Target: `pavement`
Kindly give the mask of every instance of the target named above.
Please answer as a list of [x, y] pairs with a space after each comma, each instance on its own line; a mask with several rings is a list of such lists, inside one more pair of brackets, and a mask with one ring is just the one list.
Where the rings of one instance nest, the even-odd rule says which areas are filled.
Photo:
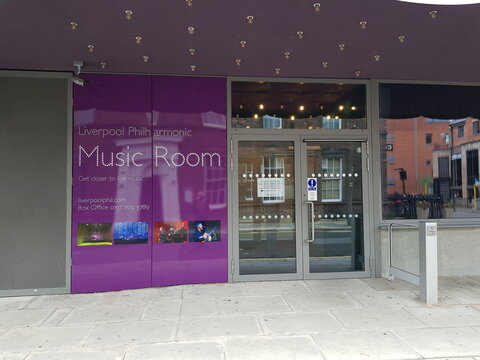
[[440, 305], [425, 306], [418, 300], [418, 288], [400, 280], [370, 279], [256, 282], [220, 284], [187, 285], [103, 293], [0, 298], [0, 359], [5, 360], [61, 360], [94, 359], [106, 360], [161, 359], [255, 360], [312, 359], [341, 360], [370, 359], [457, 359], [480, 360], [480, 277], [464, 277], [439, 278]]

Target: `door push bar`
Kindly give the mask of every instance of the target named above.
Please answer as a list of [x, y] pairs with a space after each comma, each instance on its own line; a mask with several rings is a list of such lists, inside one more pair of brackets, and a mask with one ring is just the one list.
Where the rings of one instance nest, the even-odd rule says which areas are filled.
[[314, 219], [314, 202], [308, 201], [304, 202], [311, 205], [311, 215], [310, 213], [311, 221], [311, 237], [310, 239], [306, 239], [305, 242], [310, 243], [314, 242], [315, 238]]

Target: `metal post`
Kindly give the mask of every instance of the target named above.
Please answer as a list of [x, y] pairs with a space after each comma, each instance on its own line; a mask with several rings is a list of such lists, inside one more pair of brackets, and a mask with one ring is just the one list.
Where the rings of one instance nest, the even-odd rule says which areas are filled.
[[437, 252], [437, 223], [435, 222], [419, 221], [419, 248], [420, 282], [420, 299], [428, 305], [434, 304], [438, 304], [438, 275]]

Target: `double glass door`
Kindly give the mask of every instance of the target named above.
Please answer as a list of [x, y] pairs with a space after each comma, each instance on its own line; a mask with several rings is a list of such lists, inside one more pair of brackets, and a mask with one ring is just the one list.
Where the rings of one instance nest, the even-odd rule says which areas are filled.
[[367, 147], [365, 141], [321, 140], [299, 136], [249, 137], [234, 137], [233, 226], [233, 241], [234, 280], [263, 279], [301, 279], [355, 277], [369, 276], [369, 246], [366, 223], [367, 186], [366, 181]]

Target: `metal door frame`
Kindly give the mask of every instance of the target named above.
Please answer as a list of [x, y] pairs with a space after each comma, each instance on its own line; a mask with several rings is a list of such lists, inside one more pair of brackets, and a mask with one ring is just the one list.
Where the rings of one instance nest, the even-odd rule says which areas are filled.
[[[230, 141], [230, 164], [229, 179], [230, 229], [229, 233], [230, 243], [230, 266], [229, 277], [231, 281], [303, 280], [314, 279], [360, 278], [370, 277], [373, 269], [371, 234], [371, 217], [368, 211], [371, 202], [369, 193], [370, 173], [369, 169], [370, 155], [368, 140], [368, 135], [366, 131], [360, 131], [344, 133], [328, 133], [313, 135], [311, 131], [293, 131], [289, 133], [275, 131], [277, 134], [232, 134]], [[296, 257], [297, 273], [283, 274], [269, 274], [239, 275], [239, 240], [238, 236], [239, 226], [239, 220], [238, 178], [239, 174], [238, 165], [238, 141], [290, 141], [294, 143], [295, 195]], [[362, 167], [363, 219], [365, 271], [314, 273], [309, 273], [309, 256], [308, 245], [303, 241], [308, 235], [307, 221], [308, 215], [308, 210], [303, 198], [306, 193], [306, 184], [302, 181], [303, 173], [306, 169], [307, 163], [307, 147], [304, 140], [310, 140], [328, 142], [362, 142]]]
[[[368, 211], [370, 207], [369, 180], [369, 146], [367, 137], [357, 136], [356, 138], [348, 136], [346, 137], [338, 137], [334, 138], [326, 136], [302, 136], [300, 149], [301, 153], [301, 171], [304, 171], [300, 174], [301, 188], [302, 225], [301, 223], [303, 235], [301, 239], [303, 250], [303, 277], [305, 280], [318, 279], [359, 278], [363, 278], [370, 277], [373, 269], [373, 260], [371, 256], [370, 215]], [[310, 273], [310, 266], [309, 245], [304, 240], [308, 238], [309, 230], [308, 224], [309, 214], [308, 207], [306, 203], [307, 185], [303, 177], [306, 173], [307, 165], [307, 150], [308, 142], [337, 142], [352, 143], [356, 142], [361, 144], [362, 151], [361, 155], [362, 169], [362, 190], [363, 212], [363, 235], [364, 257], [365, 269], [362, 271], [334, 272]]]

